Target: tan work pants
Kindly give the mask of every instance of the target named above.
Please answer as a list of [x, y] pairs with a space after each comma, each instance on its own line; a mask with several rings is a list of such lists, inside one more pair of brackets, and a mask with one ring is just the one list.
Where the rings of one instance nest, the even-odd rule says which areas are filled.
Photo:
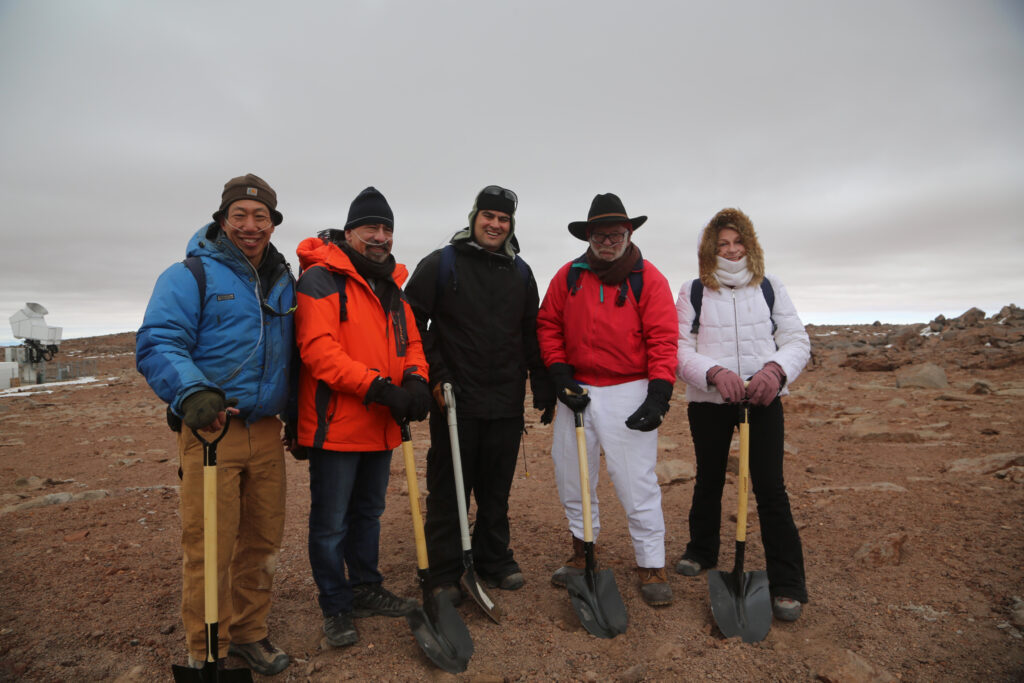
[[[271, 602], [271, 589], [284, 530], [285, 478], [284, 451], [280, 438], [281, 422], [275, 417], [266, 417], [248, 426], [240, 418], [232, 418], [229, 432], [217, 446], [218, 530], [218, 654], [226, 658], [229, 641], [244, 645], [267, 637], [267, 619]], [[185, 426], [177, 438], [182, 475], [180, 501], [182, 529], [183, 567], [182, 614], [189, 652], [196, 660], [206, 657], [204, 604], [203, 446]], [[200, 432], [209, 442], [219, 435]]]

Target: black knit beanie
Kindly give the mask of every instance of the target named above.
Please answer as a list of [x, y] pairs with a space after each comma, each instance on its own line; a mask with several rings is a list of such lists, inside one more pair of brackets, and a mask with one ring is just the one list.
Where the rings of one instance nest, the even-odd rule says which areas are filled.
[[371, 186], [362, 190], [350, 205], [347, 222], [344, 227], [346, 231], [350, 229], [369, 224], [383, 224], [390, 228], [394, 228], [394, 218], [392, 210], [384, 196], [375, 188]]

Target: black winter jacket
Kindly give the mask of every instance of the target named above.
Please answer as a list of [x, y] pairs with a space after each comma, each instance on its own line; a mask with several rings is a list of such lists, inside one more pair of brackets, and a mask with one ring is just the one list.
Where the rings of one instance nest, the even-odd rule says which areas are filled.
[[[429, 366], [431, 387], [450, 380], [457, 389], [456, 400], [459, 416], [484, 419], [518, 417], [523, 414], [526, 378], [529, 373], [535, 408], [542, 409], [555, 404], [554, 390], [540, 356], [536, 332], [536, 319], [539, 303], [538, 289], [531, 270], [524, 264], [527, 278], [504, 251], [492, 252], [483, 249], [470, 239], [468, 229], [455, 234], [450, 243], [455, 250], [454, 272], [440, 273], [442, 249], [432, 252], [419, 263], [404, 290], [414, 313]], [[513, 236], [512, 247], [519, 251]]]

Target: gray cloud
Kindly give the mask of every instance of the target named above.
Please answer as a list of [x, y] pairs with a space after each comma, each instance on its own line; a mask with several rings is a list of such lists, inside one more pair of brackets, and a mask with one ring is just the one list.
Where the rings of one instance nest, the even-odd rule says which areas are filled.
[[68, 337], [136, 328], [158, 272], [184, 255], [185, 242], [217, 206], [223, 181], [251, 170], [275, 186], [285, 218], [274, 241], [290, 257], [301, 238], [342, 222], [352, 196], [370, 183], [384, 191], [397, 213], [396, 255], [411, 266], [464, 224], [476, 190], [492, 182], [513, 187], [522, 199], [516, 230], [543, 289], [559, 265], [583, 251], [565, 224], [584, 217], [594, 193], [615, 191], [632, 213], [650, 215], [636, 242], [677, 288], [695, 273], [696, 232], [720, 207], [740, 206], [752, 217], [767, 251], [769, 269], [783, 278], [806, 321], [908, 320], [1021, 301], [1024, 192], [1024, 86], [1024, 12], [1016, 2], [717, 3], [663, 2], [473, 3], [461, 2], [147, 3], [60, 0], [46, 3], [11, 2], [0, 7], [0, 207], [5, 237], [0, 264], [0, 314], [9, 315], [31, 300], [43, 303]]

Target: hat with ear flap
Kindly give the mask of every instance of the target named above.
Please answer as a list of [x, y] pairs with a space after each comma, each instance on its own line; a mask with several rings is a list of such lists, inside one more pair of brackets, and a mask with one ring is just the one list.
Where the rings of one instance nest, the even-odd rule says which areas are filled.
[[598, 225], [607, 224], [629, 223], [631, 231], [635, 231], [647, 220], [647, 216], [629, 217], [620, 198], [616, 195], [611, 193], [595, 195], [590, 208], [587, 221], [575, 221], [568, 225], [569, 232], [578, 239], [587, 241], [589, 231]]

